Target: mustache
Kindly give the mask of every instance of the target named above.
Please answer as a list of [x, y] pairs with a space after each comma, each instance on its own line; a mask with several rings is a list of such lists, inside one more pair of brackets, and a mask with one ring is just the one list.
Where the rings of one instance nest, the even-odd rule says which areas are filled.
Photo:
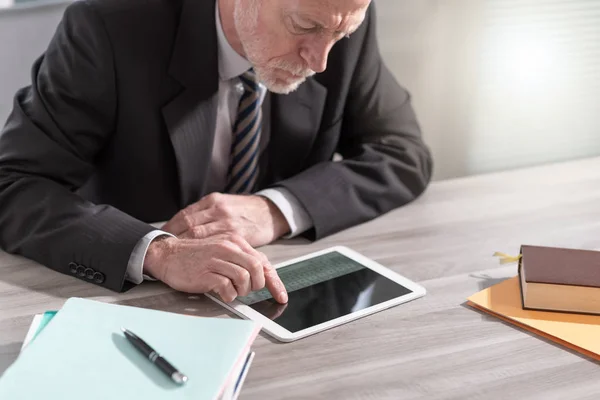
[[290, 62], [286, 60], [275, 60], [270, 66], [274, 68], [281, 69], [291, 74], [305, 78], [307, 78], [315, 74], [315, 71], [311, 70], [308, 66], [304, 65], [300, 65], [296, 63]]

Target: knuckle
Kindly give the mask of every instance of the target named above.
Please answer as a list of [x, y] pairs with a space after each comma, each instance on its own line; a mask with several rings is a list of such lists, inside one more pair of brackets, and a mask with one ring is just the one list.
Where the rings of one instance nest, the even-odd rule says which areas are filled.
[[232, 236], [236, 234], [237, 228], [237, 227], [233, 219], [231, 218], [225, 218], [222, 222], [223, 226], [225, 230], [232, 233]]
[[229, 279], [223, 276], [218, 276], [216, 279], [216, 287], [218, 287], [220, 289], [226, 288], [227, 287], [229, 283]]
[[217, 205], [220, 202], [221, 196], [219, 193], [210, 193], [206, 198], [208, 205], [213, 206]]
[[261, 271], [263, 268], [263, 264], [258, 260], [254, 260], [250, 263], [250, 267], [253, 273], [257, 273]]
[[241, 269], [238, 274], [238, 278], [240, 281], [241, 282], [249, 282], [251, 278], [251, 276], [249, 272], [247, 270]]
[[191, 213], [188, 209], [184, 209], [180, 211], [180, 214], [185, 226], [189, 229], [193, 229], [194, 225], [193, 219]]
[[242, 244], [244, 240], [243, 240], [242, 236], [233, 229], [228, 235], [228, 240], [233, 243], [238, 244]]
[[259, 257], [261, 261], [265, 264], [269, 264], [268, 258], [264, 253], [257, 251]]
[[231, 215], [232, 213], [231, 207], [225, 202], [224, 201], [220, 201], [216, 200], [213, 206], [217, 214], [222, 217], [226, 217]]
[[204, 230], [202, 226], [196, 226], [191, 229], [194, 238], [198, 238], [203, 237]]

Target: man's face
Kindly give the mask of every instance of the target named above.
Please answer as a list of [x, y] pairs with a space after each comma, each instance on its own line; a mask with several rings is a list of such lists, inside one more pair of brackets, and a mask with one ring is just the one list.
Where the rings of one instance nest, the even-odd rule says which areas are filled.
[[356, 30], [365, 18], [365, 14], [371, 0], [236, 0], [234, 16], [236, 29], [248, 61], [253, 65], [259, 79], [272, 92], [286, 94], [294, 90], [311, 75], [325, 70], [329, 52], [334, 44]]

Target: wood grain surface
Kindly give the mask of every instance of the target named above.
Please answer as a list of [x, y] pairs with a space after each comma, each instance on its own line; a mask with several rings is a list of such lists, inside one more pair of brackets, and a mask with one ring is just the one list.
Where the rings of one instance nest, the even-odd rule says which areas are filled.
[[[596, 362], [465, 306], [466, 297], [517, 273], [514, 265], [503, 266], [491, 255], [496, 251], [517, 253], [521, 244], [531, 244], [600, 249], [600, 158], [596, 158], [528, 169], [436, 182], [417, 201], [370, 222], [314, 243], [299, 239], [279, 242], [261, 249], [275, 263], [334, 245], [345, 245], [423, 285], [429, 293], [423, 298], [289, 344], [278, 343], [262, 333], [253, 346], [257, 355], [242, 392], [242, 399], [600, 399], [600, 369]], [[193, 315], [236, 318], [204, 297], [175, 292], [160, 283], [145, 283], [121, 295], [52, 271], [26, 259], [0, 252], [0, 374], [15, 360], [33, 315], [51, 309], [59, 309], [67, 298], [74, 296]]]

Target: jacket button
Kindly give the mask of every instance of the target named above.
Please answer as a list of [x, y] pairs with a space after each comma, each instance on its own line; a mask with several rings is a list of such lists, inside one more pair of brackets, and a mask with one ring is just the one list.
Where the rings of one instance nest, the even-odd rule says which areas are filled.
[[92, 280], [94, 278], [94, 274], [95, 272], [91, 267], [90, 269], [89, 267], [85, 269], [85, 276], [88, 280]]
[[75, 262], [71, 262], [68, 264], [70, 273], [74, 274], [78, 273], [77, 272], [78, 263], [77, 265]]
[[76, 271], [77, 275], [80, 277], [84, 277], [85, 275], [85, 271], [86, 267], [80, 264], [80, 265], [77, 266]]
[[100, 273], [101, 272], [96, 272], [93, 274], [93, 278], [94, 282], [95, 282], [100, 284], [104, 282], [105, 278], [104, 274]]

